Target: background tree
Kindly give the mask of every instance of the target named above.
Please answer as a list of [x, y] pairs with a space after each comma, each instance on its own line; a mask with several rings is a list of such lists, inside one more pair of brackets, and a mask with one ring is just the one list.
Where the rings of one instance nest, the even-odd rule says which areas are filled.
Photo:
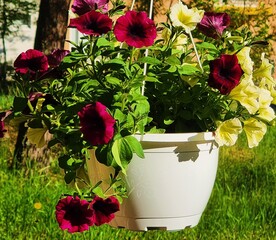
[[37, 23], [37, 28], [34, 47], [36, 49], [42, 51], [47, 54], [53, 50], [58, 48], [63, 50], [66, 36], [67, 29], [68, 23], [68, 12], [70, 5], [71, 0], [41, 0], [40, 2], [38, 22]]
[[8, 89], [6, 78], [7, 68], [7, 56], [6, 41], [11, 37], [16, 37], [14, 36], [20, 37], [20, 26], [24, 23], [28, 23], [30, 20], [30, 15], [36, 11], [36, 7], [37, 5], [35, 1], [27, 0], [0, 0], [0, 36], [1, 40], [0, 55], [0, 91], [6, 93], [7, 93]]

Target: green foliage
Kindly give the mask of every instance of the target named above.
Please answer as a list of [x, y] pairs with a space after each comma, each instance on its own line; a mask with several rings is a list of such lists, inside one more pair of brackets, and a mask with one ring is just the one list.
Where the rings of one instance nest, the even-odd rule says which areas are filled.
[[[229, 148], [222, 148], [220, 152], [220, 159], [217, 177], [211, 198], [201, 220], [196, 227], [175, 232], [158, 231], [138, 232], [132, 232], [128, 230], [112, 228], [108, 226], [92, 227], [89, 231], [79, 234], [72, 234], [60, 230], [55, 220], [54, 210], [57, 200], [64, 192], [69, 193], [74, 191], [65, 186], [60, 176], [53, 173], [57, 167], [53, 166], [49, 169], [37, 169], [34, 165], [32, 168], [22, 169], [14, 172], [7, 169], [3, 142], [1, 142], [0, 165], [0, 187], [1, 191], [0, 206], [0, 237], [7, 240], [20, 239], [39, 239], [43, 240], [54, 239], [97, 239], [101, 240], [120, 239], [138, 239], [153, 240], [157, 239], [172, 240], [178, 239], [183, 240], [187, 239], [191, 240], [208, 239], [220, 240], [225, 239], [234, 240], [261, 240], [276, 239], [275, 210], [276, 204], [274, 200], [276, 179], [275, 159], [276, 153], [274, 149], [276, 129], [271, 128], [263, 141], [256, 149], [246, 149], [245, 138], [240, 139], [236, 146]], [[41, 203], [41, 209], [35, 209], [35, 203]]]
[[[21, 121], [28, 127], [27, 134], [29, 141], [40, 146], [44, 144], [44, 134], [51, 133], [52, 139], [47, 146], [59, 145], [62, 149], [62, 154], [58, 159], [59, 166], [64, 173], [64, 179], [67, 184], [75, 184], [78, 196], [91, 199], [96, 194], [109, 196], [111, 192], [119, 198], [125, 197], [126, 189], [121, 183], [120, 172], [125, 173], [134, 153], [143, 158], [143, 150], [140, 142], [133, 137], [134, 134], [143, 134], [149, 132], [195, 132], [216, 131], [222, 124], [231, 120], [236, 123], [238, 131], [233, 131], [233, 124], [224, 128], [215, 135], [224, 137], [223, 144], [232, 144], [232, 140], [243, 130], [251, 129], [247, 135], [253, 144], [260, 141], [266, 131], [266, 124], [276, 118], [270, 105], [273, 99], [270, 95], [276, 85], [271, 79], [271, 72], [262, 70], [258, 75], [268, 81], [261, 86], [255, 86], [251, 78], [255, 78], [250, 58], [245, 52], [256, 45], [255, 39], [247, 29], [235, 29], [230, 33], [225, 31], [215, 39], [206, 36], [196, 28], [192, 30], [197, 39], [196, 44], [189, 30], [170, 21], [162, 24], [163, 37], [157, 40], [152, 46], [137, 48], [118, 42], [113, 31], [97, 36], [84, 35], [78, 44], [72, 43], [73, 47], [71, 53], [66, 56], [58, 67], [51, 67], [41, 76], [39, 72], [15, 75], [20, 93], [14, 100], [12, 116]], [[92, 183], [79, 173], [84, 170], [88, 151], [94, 149], [97, 161], [113, 168], [115, 173], [110, 175], [108, 190], [101, 189], [103, 181]], [[110, 117], [112, 135], [103, 141], [94, 143], [84, 135], [88, 132], [93, 137], [99, 133], [94, 128], [106, 128], [104, 121]], [[89, 112], [89, 119], [83, 124], [80, 119], [83, 109], [97, 103], [104, 105], [104, 117]], [[215, 59], [219, 61], [216, 74], [219, 83], [229, 91], [223, 93], [222, 88], [210, 86], [209, 77], [211, 72], [210, 61]], [[234, 67], [238, 69], [237, 76], [231, 76], [233, 69], [226, 67], [228, 61], [219, 58], [223, 55], [235, 60]], [[117, 0], [110, 14], [122, 14], [123, 3]], [[235, 86], [238, 89], [234, 97], [229, 94]], [[247, 108], [251, 96], [253, 104], [254, 109]], [[257, 124], [246, 125], [248, 118]], [[79, 182], [85, 185], [84, 189], [80, 189]], [[267, 60], [266, 69], [271, 67]], [[100, 132], [101, 137], [105, 137], [105, 133]], [[249, 67], [243, 62], [250, 62]], [[251, 65], [251, 70], [246, 72]], [[243, 50], [241, 56], [237, 56]], [[30, 96], [31, 92], [36, 94]]]

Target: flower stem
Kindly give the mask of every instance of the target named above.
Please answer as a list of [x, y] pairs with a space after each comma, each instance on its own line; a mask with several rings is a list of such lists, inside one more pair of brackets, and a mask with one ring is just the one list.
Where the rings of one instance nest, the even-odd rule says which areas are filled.
[[198, 62], [202, 73], [204, 72], [200, 59], [199, 54], [198, 54], [196, 46], [192, 35], [191, 31], [189, 31], [189, 35], [194, 49]]

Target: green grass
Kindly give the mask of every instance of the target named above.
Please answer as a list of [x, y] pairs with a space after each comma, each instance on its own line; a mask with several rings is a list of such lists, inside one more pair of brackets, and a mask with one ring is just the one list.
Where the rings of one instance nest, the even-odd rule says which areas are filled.
[[[12, 240], [17, 239], [51, 239], [93, 239], [102, 240], [123, 239], [138, 240], [142, 239], [163, 240], [169, 239], [174, 240], [194, 239], [211, 240], [237, 239], [244, 240], [250, 239], [255, 240], [276, 240], [276, 172], [275, 161], [276, 157], [275, 140], [276, 128], [273, 128], [257, 148], [251, 149], [246, 148], [245, 139], [240, 140], [237, 146], [229, 148], [222, 148], [216, 182], [213, 191], [211, 198], [199, 224], [195, 228], [174, 232], [157, 231], [141, 232], [133, 232], [122, 229], [115, 229], [108, 226], [95, 227], [84, 233], [71, 234], [60, 230], [55, 220], [54, 210], [57, 201], [62, 193], [70, 191], [64, 184], [60, 176], [54, 174], [55, 167], [50, 167], [50, 174], [48, 169], [38, 169], [34, 166], [20, 171], [6, 169], [9, 153], [2, 142], [0, 150], [0, 239]], [[34, 206], [38, 202], [42, 204], [42, 208], [37, 210]]]

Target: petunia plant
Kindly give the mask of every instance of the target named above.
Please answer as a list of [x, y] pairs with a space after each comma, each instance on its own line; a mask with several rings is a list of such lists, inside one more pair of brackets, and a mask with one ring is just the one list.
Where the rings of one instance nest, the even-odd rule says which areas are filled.
[[[60, 168], [64, 170], [64, 177], [67, 184], [73, 183], [76, 190], [74, 194], [64, 196], [57, 202], [56, 217], [61, 229], [71, 232], [83, 231], [94, 225], [98, 226], [108, 222], [114, 218], [114, 213], [119, 210], [120, 203], [127, 194], [121, 173], [126, 174], [127, 167], [135, 153], [143, 159], [143, 150], [139, 141], [133, 136], [134, 134], [192, 132], [214, 132], [215, 138], [219, 145], [233, 146], [242, 130], [246, 134], [249, 147], [256, 147], [265, 134], [268, 127], [276, 117], [272, 105], [276, 103], [275, 81], [272, 76], [272, 65], [263, 53], [260, 63], [254, 63], [249, 54], [263, 42], [251, 36], [247, 29], [230, 29], [230, 16], [226, 13], [205, 12], [196, 8], [190, 9], [180, 2], [172, 6], [168, 13], [168, 21], [164, 23], [156, 23], [148, 17], [147, 13], [125, 9], [124, 3], [120, 0], [112, 1], [108, 5], [108, 0], [74, 0], [71, 9], [73, 18], [69, 21], [69, 28], [76, 28], [82, 35], [78, 43], [70, 42], [73, 47], [70, 51], [57, 49], [48, 55], [36, 50], [30, 49], [20, 54], [14, 63], [19, 94], [14, 98], [13, 109], [1, 114], [0, 137], [6, 135], [4, 121], [10, 120], [13, 124], [24, 123], [28, 127], [27, 139], [38, 146], [59, 146], [61, 154], [58, 158]], [[94, 150], [98, 161], [114, 169], [107, 189], [102, 187], [102, 181], [94, 183], [86, 179], [86, 160], [90, 149]], [[51, 135], [50, 141], [45, 137]]]

